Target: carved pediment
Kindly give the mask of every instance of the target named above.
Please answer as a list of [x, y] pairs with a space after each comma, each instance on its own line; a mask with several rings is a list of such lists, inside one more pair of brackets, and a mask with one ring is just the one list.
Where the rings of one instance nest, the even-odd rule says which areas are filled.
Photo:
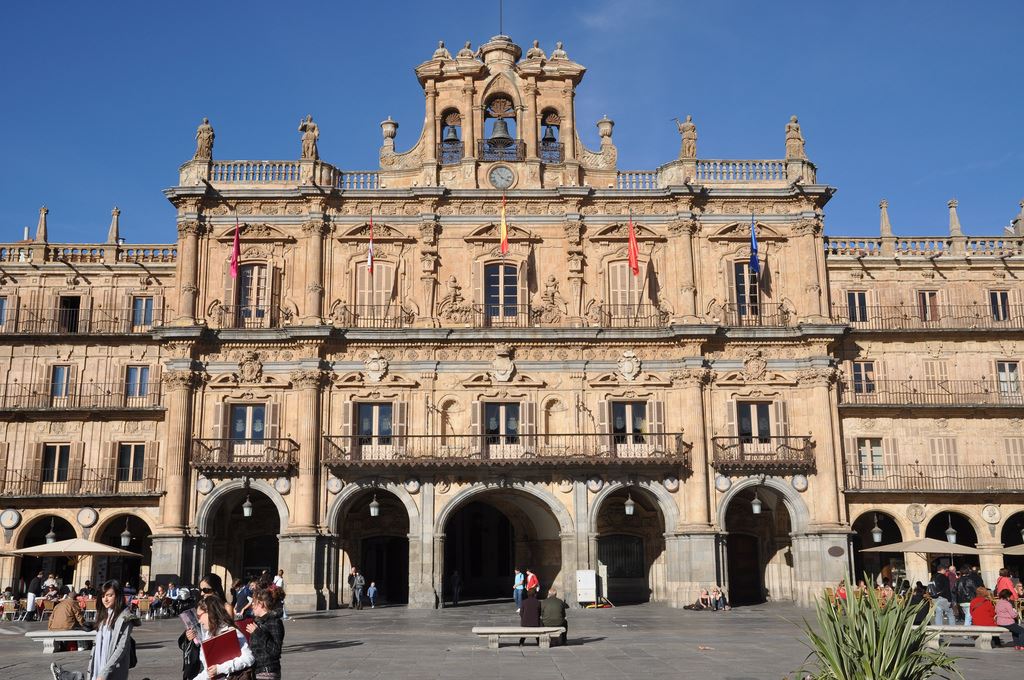
[[[468, 243], [479, 244], [483, 244], [500, 242], [500, 225], [497, 223], [489, 223], [476, 229], [463, 239]], [[517, 242], [539, 242], [540, 240], [527, 231], [521, 228], [511, 224], [507, 224], [508, 240], [510, 243]]]
[[671, 379], [652, 373], [641, 372], [634, 380], [628, 380], [626, 376], [619, 372], [610, 372], [599, 375], [587, 381], [590, 387], [604, 387], [627, 386], [632, 388], [643, 387], [670, 387], [672, 384]]
[[[375, 222], [373, 228], [374, 242], [412, 242], [416, 240], [403, 232], [389, 225]], [[370, 233], [369, 222], [350, 226], [340, 227], [338, 241], [368, 241]]]
[[[628, 241], [628, 222], [620, 223], [609, 225], [598, 230], [590, 236], [590, 240], [596, 242], [615, 242]], [[645, 225], [634, 223], [634, 228], [638, 242], [649, 241], [665, 241], [666, 238]]]
[[787, 385], [797, 385], [796, 379], [785, 374], [770, 370], [765, 370], [764, 373], [758, 376], [751, 375], [743, 370], [735, 370], [721, 373], [715, 381], [715, 384], [721, 386], [732, 386], [758, 384]]
[[415, 388], [419, 387], [419, 382], [390, 372], [378, 381], [372, 381], [363, 371], [356, 371], [335, 377], [333, 381], [337, 386], [344, 387], [371, 387], [375, 389], [390, 388]]
[[244, 376], [237, 372], [228, 374], [221, 374], [211, 378], [208, 384], [212, 387], [234, 387], [242, 385], [247, 386], [274, 387], [290, 387], [290, 382], [274, 375], [261, 375], [255, 379], [246, 379], [250, 376]]
[[[750, 240], [750, 221], [741, 221], [728, 224], [710, 232], [708, 238], [711, 240]], [[786, 236], [782, 235], [774, 226], [766, 225], [756, 221], [757, 236], [758, 240], [785, 240]]]
[[[261, 223], [255, 224], [241, 223], [239, 229], [240, 241], [250, 243], [260, 241], [272, 242], [277, 241], [295, 241], [292, 236], [273, 226]], [[215, 239], [224, 242], [233, 242], [236, 226], [230, 225], [219, 232]]]
[[547, 383], [541, 380], [528, 375], [521, 374], [517, 374], [508, 381], [498, 381], [491, 372], [482, 372], [473, 375], [460, 383], [464, 387], [470, 388], [503, 387], [541, 388], [546, 387]]

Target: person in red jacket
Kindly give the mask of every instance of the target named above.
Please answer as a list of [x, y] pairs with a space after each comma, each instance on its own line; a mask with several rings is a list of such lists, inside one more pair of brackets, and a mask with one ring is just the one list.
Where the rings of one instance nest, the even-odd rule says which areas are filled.
[[535, 573], [531, 569], [527, 569], [526, 572], [527, 576], [526, 581], [526, 588], [527, 592], [533, 591], [536, 595], [539, 591], [539, 580]]
[[976, 587], [976, 597], [971, 600], [970, 605], [970, 611], [972, 619], [972, 625], [977, 626], [995, 626], [995, 610], [994, 605], [989, 597], [989, 592], [987, 588], [983, 586]]

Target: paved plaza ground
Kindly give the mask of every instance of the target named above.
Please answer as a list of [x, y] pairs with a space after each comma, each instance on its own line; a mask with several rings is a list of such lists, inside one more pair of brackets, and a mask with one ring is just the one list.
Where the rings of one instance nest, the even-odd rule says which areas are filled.
[[[600, 610], [570, 610], [570, 646], [542, 650], [530, 642], [524, 647], [503, 643], [498, 651], [488, 650], [486, 640], [469, 634], [472, 626], [511, 624], [517, 621], [512, 605], [487, 603], [437, 611], [409, 610], [403, 607], [337, 611], [300, 615], [287, 623], [283, 677], [287, 680], [322, 678], [470, 680], [492, 678], [590, 680], [621, 680], [625, 678], [699, 678], [703, 680], [779, 680], [801, 664], [806, 655], [797, 626], [812, 612], [785, 605], [765, 605], [718, 613], [700, 613], [649, 605]], [[85, 669], [87, 653], [40, 654], [41, 644], [24, 639], [23, 631], [45, 627], [45, 623], [0, 623], [0, 678], [46, 679], [49, 662], [56, 660], [71, 669]], [[130, 673], [133, 679], [174, 680], [181, 678], [180, 657], [175, 641], [181, 630], [177, 619], [146, 621], [136, 632], [140, 665]], [[955, 650], [963, 659], [961, 669], [968, 680], [1022, 677], [1024, 653], [1003, 649], [984, 653], [965, 646]]]

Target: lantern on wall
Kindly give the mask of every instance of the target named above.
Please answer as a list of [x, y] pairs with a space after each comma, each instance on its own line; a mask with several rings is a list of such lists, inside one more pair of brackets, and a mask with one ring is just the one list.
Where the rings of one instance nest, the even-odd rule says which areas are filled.
[[877, 521], [877, 512], [874, 517], [874, 525], [871, 531], [872, 541], [877, 544], [881, 543], [883, 539], [883, 533], [882, 529], [878, 526]]
[[945, 533], [947, 541], [952, 544], [957, 544], [957, 532], [951, 525], [951, 514], [948, 517], [948, 527]]
[[378, 517], [380, 514], [380, 509], [381, 507], [374, 494], [373, 499], [369, 505], [369, 512], [371, 517]]
[[624, 509], [626, 516], [634, 516], [635, 512], [636, 503], [631, 499], [631, 495], [627, 492], [627, 499], [624, 504]]

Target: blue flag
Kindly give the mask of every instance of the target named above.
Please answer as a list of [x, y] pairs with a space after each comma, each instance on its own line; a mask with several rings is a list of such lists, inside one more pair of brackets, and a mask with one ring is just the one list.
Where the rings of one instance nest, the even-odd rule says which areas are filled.
[[761, 271], [758, 255], [758, 247], [756, 235], [756, 228], [753, 215], [752, 214], [750, 227], [751, 233], [751, 254], [749, 264], [749, 270], [759, 275]]

